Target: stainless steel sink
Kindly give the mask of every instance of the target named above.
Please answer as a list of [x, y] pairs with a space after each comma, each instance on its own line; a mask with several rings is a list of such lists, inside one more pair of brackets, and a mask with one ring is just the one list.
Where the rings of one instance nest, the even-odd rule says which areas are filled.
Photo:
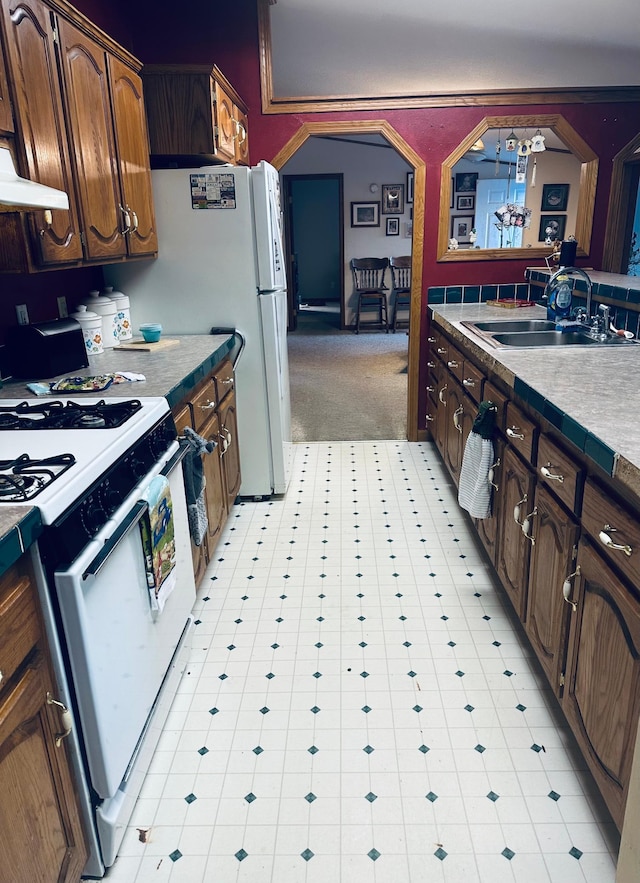
[[492, 340], [499, 345], [514, 347], [539, 347], [583, 345], [596, 345], [600, 342], [580, 332], [562, 332], [552, 330], [544, 331], [501, 333], [492, 335]]
[[496, 333], [509, 332], [535, 332], [555, 329], [555, 323], [551, 321], [543, 319], [529, 319], [527, 320], [498, 320], [472, 323], [472, 327], [479, 330]]

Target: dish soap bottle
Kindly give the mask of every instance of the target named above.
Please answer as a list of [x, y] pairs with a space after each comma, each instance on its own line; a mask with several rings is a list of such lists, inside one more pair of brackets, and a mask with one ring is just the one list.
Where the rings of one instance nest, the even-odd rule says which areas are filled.
[[547, 284], [545, 292], [547, 296], [547, 318], [555, 322], [567, 319], [571, 311], [572, 301], [572, 288], [567, 274], [562, 266], [551, 278]]

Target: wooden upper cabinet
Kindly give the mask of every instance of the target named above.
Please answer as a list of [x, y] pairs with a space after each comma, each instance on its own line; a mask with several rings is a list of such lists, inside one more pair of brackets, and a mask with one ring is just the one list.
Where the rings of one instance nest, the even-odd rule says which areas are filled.
[[77, 263], [83, 256], [73, 180], [55, 54], [54, 34], [49, 9], [38, 0], [1, 0], [6, 40], [6, 56], [15, 92], [15, 106], [19, 152], [23, 161], [23, 173], [31, 179], [68, 193], [70, 210], [34, 211], [27, 215], [35, 262], [42, 265]]
[[151, 254], [157, 251], [157, 238], [152, 193], [147, 130], [141, 78], [130, 68], [113, 56], [108, 59], [116, 138], [116, 147], [121, 180], [122, 202], [129, 219], [129, 231], [126, 237], [129, 255]]
[[164, 156], [173, 162], [178, 157], [187, 158], [194, 165], [200, 162], [226, 162], [238, 164], [249, 164], [247, 107], [217, 66], [207, 65], [163, 65], [151, 64], [144, 67], [143, 72], [151, 151], [155, 165], [162, 166]]
[[13, 116], [10, 98], [2, 45], [0, 41], [0, 133], [5, 134], [12, 134], [14, 130]]
[[67, 104], [82, 210], [86, 255], [90, 259], [106, 259], [124, 257], [127, 252], [125, 236], [126, 225], [124, 208], [121, 203], [105, 51], [72, 24], [64, 20], [59, 20], [60, 51], [62, 56]]

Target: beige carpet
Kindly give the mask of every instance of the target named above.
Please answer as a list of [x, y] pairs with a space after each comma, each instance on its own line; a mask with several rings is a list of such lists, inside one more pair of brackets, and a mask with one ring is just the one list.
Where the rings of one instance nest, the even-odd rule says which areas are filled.
[[405, 330], [387, 334], [379, 331], [363, 331], [357, 336], [352, 331], [339, 331], [337, 316], [328, 309], [302, 309], [299, 314], [298, 329], [288, 335], [292, 413], [292, 433], [294, 442], [406, 439], [407, 377], [408, 337]]

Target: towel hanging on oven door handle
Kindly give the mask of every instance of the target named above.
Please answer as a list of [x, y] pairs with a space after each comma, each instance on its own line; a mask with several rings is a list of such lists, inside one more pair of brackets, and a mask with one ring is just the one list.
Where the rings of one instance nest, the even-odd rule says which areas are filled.
[[184, 461], [185, 488], [190, 532], [195, 545], [200, 546], [208, 530], [208, 519], [206, 510], [205, 489], [205, 479], [202, 460], [202, 455], [212, 453], [217, 446], [217, 441], [209, 440], [199, 435], [189, 427], [185, 427], [184, 436], [189, 447], [188, 453]]
[[157, 475], [150, 483], [143, 497], [148, 504], [148, 509], [140, 521], [141, 534], [151, 609], [158, 614], [162, 612], [167, 599], [176, 586], [176, 550], [172, 501], [168, 479], [162, 475]]

